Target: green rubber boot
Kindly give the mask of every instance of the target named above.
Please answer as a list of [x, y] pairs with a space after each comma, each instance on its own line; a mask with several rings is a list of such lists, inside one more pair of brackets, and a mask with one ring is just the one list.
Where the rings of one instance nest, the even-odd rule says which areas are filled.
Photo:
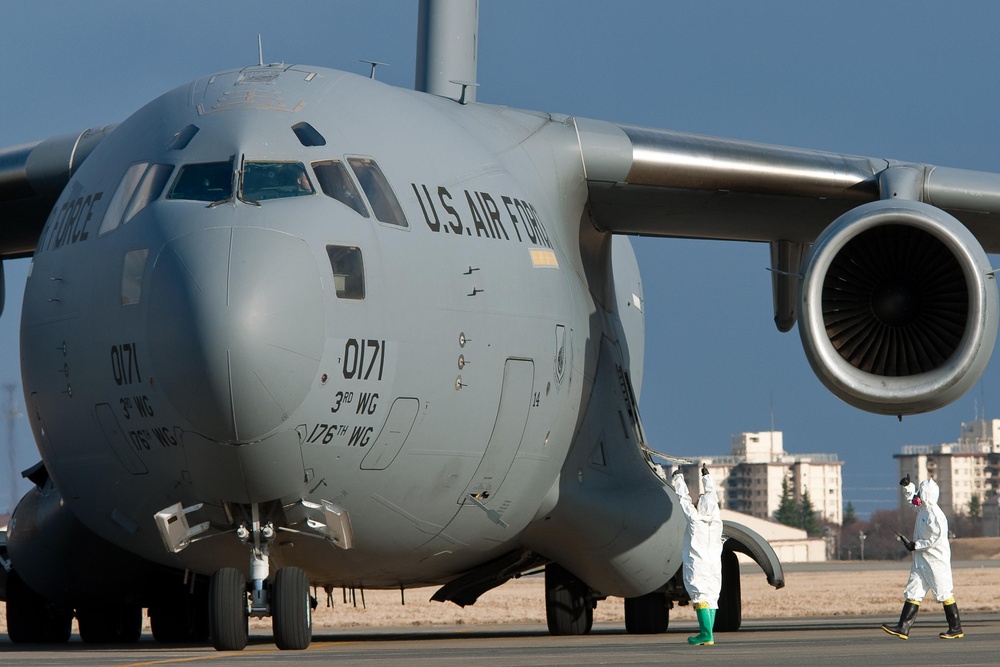
[[694, 605], [697, 616], [700, 631], [698, 635], [688, 638], [688, 643], [692, 645], [714, 645], [713, 626], [713, 613], [708, 607], [708, 603], [697, 603]]

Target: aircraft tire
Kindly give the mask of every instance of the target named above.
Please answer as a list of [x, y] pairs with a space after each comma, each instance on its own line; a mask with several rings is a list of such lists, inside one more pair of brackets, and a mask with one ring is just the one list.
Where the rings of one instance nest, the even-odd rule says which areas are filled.
[[545, 569], [546, 617], [549, 632], [553, 635], [580, 635], [589, 633], [593, 624], [593, 606], [588, 598], [589, 588], [571, 573], [555, 563], [549, 563]]
[[741, 591], [739, 562], [736, 553], [730, 550], [723, 550], [722, 557], [722, 584], [719, 601], [719, 606], [716, 616], [714, 627], [714, 632], [733, 632], [738, 631], [741, 625]]
[[669, 605], [666, 594], [661, 592], [654, 592], [643, 596], [632, 598], [625, 598], [624, 603], [625, 626], [628, 634], [659, 634], [667, 631], [669, 620]]
[[151, 631], [155, 641], [162, 644], [181, 643], [189, 640], [186, 636], [186, 629], [184, 621], [180, 614], [181, 610], [168, 603], [158, 603], [149, 609], [149, 615]]
[[142, 609], [135, 605], [123, 604], [121, 605], [83, 607], [77, 610], [77, 618], [81, 640], [85, 643], [136, 643], [141, 636], [142, 622]]
[[212, 575], [209, 593], [209, 625], [213, 646], [218, 650], [244, 650], [248, 641], [248, 617], [246, 580], [242, 572], [235, 568], [221, 568]]
[[281, 650], [304, 650], [310, 645], [312, 629], [311, 624], [311, 602], [307, 574], [299, 567], [285, 567], [277, 570], [274, 579], [271, 598], [273, 635], [277, 647]]
[[64, 643], [68, 641], [71, 634], [72, 614], [58, 609], [26, 584], [14, 570], [7, 574], [6, 595], [7, 619], [7, 632], [12, 643], [21, 644], [48, 643]]
[[151, 630], [155, 641], [168, 644], [177, 643], [203, 642], [209, 639], [210, 633], [208, 614], [208, 604], [207, 587], [200, 585], [193, 594], [187, 592], [186, 588], [176, 591], [172, 590], [150, 607], [149, 612]]

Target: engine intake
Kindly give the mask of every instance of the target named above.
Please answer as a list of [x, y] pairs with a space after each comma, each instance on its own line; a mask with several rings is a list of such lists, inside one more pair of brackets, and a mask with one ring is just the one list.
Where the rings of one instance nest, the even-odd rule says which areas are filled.
[[915, 414], [937, 409], [959, 398], [978, 381], [991, 355], [997, 335], [998, 295], [987, 256], [974, 236], [956, 218], [928, 204], [907, 200], [888, 200], [862, 205], [841, 216], [819, 236], [802, 263], [806, 267], [800, 289], [800, 332], [807, 358], [818, 377], [835, 395], [855, 407], [881, 414]]

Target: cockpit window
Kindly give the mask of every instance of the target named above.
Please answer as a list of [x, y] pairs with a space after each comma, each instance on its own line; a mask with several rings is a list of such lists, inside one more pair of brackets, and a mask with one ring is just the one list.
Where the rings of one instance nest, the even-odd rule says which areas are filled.
[[303, 164], [296, 162], [279, 162], [245, 161], [243, 169], [240, 198], [247, 201], [258, 202], [264, 200], [312, 195], [315, 191]]
[[320, 162], [314, 162], [312, 166], [320, 187], [324, 194], [345, 204], [367, 219], [369, 214], [364, 202], [345, 165], [340, 160], [329, 160]]
[[134, 164], [127, 169], [112, 198], [98, 232], [99, 236], [115, 229], [121, 224], [126, 223], [152, 201], [160, 196], [173, 170], [173, 164], [152, 164], [143, 162]]
[[151, 164], [147, 170], [135, 191], [122, 219], [123, 224], [128, 222], [152, 201], [158, 198], [162, 192], [173, 170], [173, 165], [167, 164]]
[[224, 162], [219, 162], [192, 164], [181, 167], [180, 172], [169, 194], [167, 199], [215, 202], [227, 200], [232, 197], [233, 160]]
[[188, 145], [195, 135], [199, 132], [199, 128], [193, 124], [189, 124], [173, 136], [168, 146], [168, 150], [183, 150]]
[[148, 163], [138, 163], [130, 166], [126, 171], [115, 192], [107, 209], [98, 234], [102, 235], [117, 228], [121, 221], [122, 215], [148, 165]]
[[377, 220], [384, 223], [407, 227], [408, 225], [399, 202], [387, 180], [375, 161], [370, 158], [350, 157], [348, 160], [372, 208]]
[[303, 146], [309, 147], [316, 146], [326, 146], [326, 140], [313, 126], [306, 122], [301, 122], [292, 126], [291, 128]]

